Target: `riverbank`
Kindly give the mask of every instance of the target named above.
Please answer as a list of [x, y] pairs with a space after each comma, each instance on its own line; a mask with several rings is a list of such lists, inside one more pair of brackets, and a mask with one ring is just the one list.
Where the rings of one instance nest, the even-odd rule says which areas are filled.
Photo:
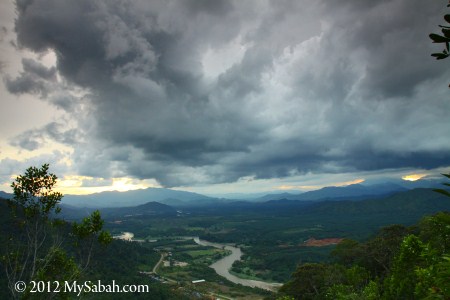
[[194, 237], [194, 241], [198, 244], [204, 246], [210, 246], [231, 251], [231, 254], [225, 257], [210, 265], [216, 272], [219, 275], [234, 283], [254, 288], [259, 288], [271, 291], [275, 291], [283, 284], [279, 283], [272, 283], [261, 281], [248, 279], [244, 279], [230, 273], [230, 270], [234, 262], [240, 260], [242, 255], [241, 249], [237, 247], [216, 243], [209, 242], [205, 240], [201, 240], [199, 237]]
[[[251, 279], [241, 278], [231, 273], [230, 272], [232, 266], [235, 261], [241, 260], [242, 252], [240, 248], [228, 245], [217, 243], [210, 242], [205, 240], [202, 240], [198, 237], [180, 237], [180, 240], [193, 240], [197, 244], [203, 246], [208, 246], [220, 249], [228, 250], [230, 254], [224, 257], [213, 263], [208, 267], [214, 269], [217, 274], [236, 284], [240, 284], [247, 287], [258, 288], [270, 291], [275, 291], [283, 284], [279, 283], [274, 283]], [[122, 232], [122, 234], [114, 237], [120, 239], [130, 241], [134, 241], [134, 234], [130, 232]], [[157, 273], [156, 272], [162, 262], [162, 260], [164, 255], [162, 254], [160, 261], [155, 265], [153, 269], [153, 273]]]

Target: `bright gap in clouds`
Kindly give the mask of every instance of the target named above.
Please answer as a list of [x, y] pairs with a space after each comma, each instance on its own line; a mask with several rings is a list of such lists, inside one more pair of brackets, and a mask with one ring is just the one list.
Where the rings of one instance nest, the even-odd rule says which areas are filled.
[[140, 189], [153, 188], [161, 187], [153, 180], [140, 180], [124, 177], [108, 179], [100, 178], [96, 178], [85, 176], [78, 176], [74, 175], [72, 176], [66, 176], [58, 181], [56, 190], [64, 194], [79, 195], [84, 195], [109, 191], [116, 191], [123, 192]]
[[415, 181], [419, 180], [424, 177], [428, 175], [429, 174], [411, 174], [409, 175], [403, 176], [402, 179], [406, 181]]

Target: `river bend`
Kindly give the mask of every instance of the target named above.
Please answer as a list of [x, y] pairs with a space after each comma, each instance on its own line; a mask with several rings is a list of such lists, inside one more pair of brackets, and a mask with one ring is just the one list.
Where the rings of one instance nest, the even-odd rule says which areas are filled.
[[231, 254], [219, 260], [211, 265], [209, 266], [216, 271], [216, 273], [234, 283], [244, 285], [244, 286], [255, 287], [267, 290], [273, 291], [282, 285], [279, 283], [272, 283], [261, 281], [240, 278], [234, 275], [229, 272], [234, 262], [240, 260], [242, 255], [242, 252], [240, 248], [222, 244], [210, 242], [203, 240], [199, 239], [199, 237], [195, 237], [194, 240], [197, 244], [205, 246], [211, 246], [216, 248], [225, 249], [231, 251]]

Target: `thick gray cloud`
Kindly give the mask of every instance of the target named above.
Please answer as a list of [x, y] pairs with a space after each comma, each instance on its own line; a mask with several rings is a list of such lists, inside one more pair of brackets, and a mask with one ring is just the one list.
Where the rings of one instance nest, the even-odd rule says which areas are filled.
[[30, 93], [45, 96], [47, 95], [47, 90], [45, 84], [41, 81], [35, 79], [34, 76], [25, 73], [20, 76], [14, 79], [8, 77], [7, 76], [5, 80], [6, 86], [9, 92], [15, 94], [19, 94]]
[[10, 142], [12, 146], [17, 146], [24, 149], [29, 150], [35, 150], [41, 147], [46, 144], [50, 140], [58, 142], [64, 144], [69, 145], [73, 145], [77, 143], [81, 140], [78, 130], [74, 129], [66, 129], [65, 124], [54, 122], [52, 122], [39, 129], [34, 129], [28, 130], [17, 136]]
[[5, 79], [6, 86], [9, 92], [15, 94], [19, 94], [30, 93], [39, 95], [42, 97], [47, 97], [49, 90], [49, 82], [54, 82], [56, 79], [56, 67], [48, 68], [38, 62], [32, 59], [23, 58], [22, 61], [23, 71], [18, 77], [14, 79], [7, 77]]
[[10, 93], [18, 95], [25, 94], [32, 94], [38, 96], [39, 98], [47, 100], [58, 108], [71, 112], [74, 112], [74, 107], [75, 97], [70, 92], [72, 89], [62, 82], [57, 81], [57, 71], [56, 67], [48, 68], [36, 60], [24, 58], [22, 61], [22, 66], [23, 70], [15, 79], [8, 75], [4, 76], [4, 80], [5, 86]]
[[[30, 0], [17, 2], [16, 30], [19, 46], [38, 52], [53, 50], [57, 57], [57, 69], [48, 69], [31, 60], [23, 60], [23, 72], [18, 78], [5, 80], [9, 91], [15, 93], [35, 93], [71, 113], [78, 124], [77, 132], [45, 129], [45, 136], [75, 147], [73, 159], [81, 174], [100, 177], [125, 176], [156, 179], [166, 186], [190, 185], [200, 183], [232, 182], [242, 177], [275, 178], [311, 172], [347, 172], [409, 167], [432, 168], [450, 165], [449, 124], [444, 113], [450, 109], [446, 87], [450, 73], [445, 63], [437, 63], [429, 56], [435, 49], [427, 35], [436, 29], [446, 5], [417, 0], [355, 1], [214, 1], [91, 1]], [[18, 137], [16, 144], [28, 149], [39, 147], [43, 132], [29, 131]], [[80, 88], [87, 92], [82, 96], [64, 94], [61, 82], [55, 84], [57, 72], [68, 90]]]

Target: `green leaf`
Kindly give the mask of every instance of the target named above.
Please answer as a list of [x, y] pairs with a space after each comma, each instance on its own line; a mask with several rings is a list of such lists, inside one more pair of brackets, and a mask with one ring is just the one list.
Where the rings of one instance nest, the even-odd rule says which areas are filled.
[[446, 14], [444, 17], [445, 20], [449, 23], [450, 23], [450, 14]]
[[450, 42], [450, 38], [449, 38], [436, 34], [433, 33], [429, 35], [430, 39], [434, 40], [433, 41], [433, 43], [443, 43]]
[[448, 174], [440, 174], [450, 179], [450, 173]]
[[442, 28], [442, 33], [443, 33], [445, 37], [450, 38], [450, 29], [446, 28]]
[[446, 190], [440, 189], [433, 189], [433, 191], [437, 192], [446, 196], [450, 197], [450, 192]]
[[432, 54], [431, 55], [431, 56], [436, 57], [437, 60], [439, 60], [447, 58], [449, 56], [447, 53], [447, 55], [443, 53], [434, 53]]

